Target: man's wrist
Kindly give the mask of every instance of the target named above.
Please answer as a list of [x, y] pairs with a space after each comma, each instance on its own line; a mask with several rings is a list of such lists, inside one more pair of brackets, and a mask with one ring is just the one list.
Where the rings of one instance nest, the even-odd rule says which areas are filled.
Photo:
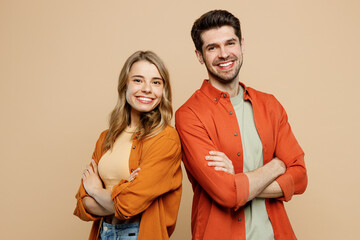
[[280, 161], [282, 160], [274, 159], [267, 164], [269, 165], [271, 172], [272, 172], [277, 175], [275, 176], [277, 177], [285, 173], [286, 169], [284, 164]]

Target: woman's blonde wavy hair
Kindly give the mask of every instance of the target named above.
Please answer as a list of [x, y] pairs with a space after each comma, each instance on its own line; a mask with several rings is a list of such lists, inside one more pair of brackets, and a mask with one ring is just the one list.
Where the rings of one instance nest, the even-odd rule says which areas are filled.
[[114, 143], [116, 139], [127, 127], [131, 121], [131, 107], [126, 100], [126, 92], [129, 72], [134, 63], [140, 61], [146, 61], [155, 65], [157, 68], [163, 80], [164, 85], [162, 98], [158, 106], [149, 112], [142, 113], [140, 117], [140, 121], [138, 126], [134, 133], [133, 138], [136, 134], [139, 140], [155, 136], [165, 128], [169, 124], [173, 114], [172, 105], [172, 97], [169, 74], [162, 60], [152, 51], [137, 51], [127, 59], [120, 73], [118, 84], [118, 95], [119, 97], [117, 103], [110, 116], [109, 125], [109, 130], [106, 136], [103, 146], [104, 150], [112, 149]]

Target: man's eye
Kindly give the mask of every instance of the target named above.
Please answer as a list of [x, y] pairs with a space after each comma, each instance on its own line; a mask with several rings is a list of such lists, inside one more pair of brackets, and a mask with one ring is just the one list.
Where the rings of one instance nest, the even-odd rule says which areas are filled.
[[212, 46], [213, 47], [209, 47], [208, 50], [211, 51], [216, 49], [216, 47]]

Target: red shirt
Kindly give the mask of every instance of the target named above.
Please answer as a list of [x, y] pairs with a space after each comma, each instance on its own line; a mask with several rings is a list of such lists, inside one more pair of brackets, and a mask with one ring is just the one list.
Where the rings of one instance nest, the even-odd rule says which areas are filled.
[[[243, 205], [247, 202], [249, 192], [249, 184], [247, 176], [243, 173], [243, 151], [239, 127], [234, 109], [230, 101], [230, 95], [217, 89], [205, 80], [201, 88], [194, 93], [186, 103], [176, 111], [176, 127], [181, 138], [184, 164], [194, 191], [192, 211], [192, 231], [193, 239], [218, 240], [246, 239]], [[286, 165], [287, 169], [285, 173], [276, 179], [284, 193], [284, 197], [276, 199], [266, 199], [266, 208], [273, 227], [274, 235], [276, 240], [282, 240], [296, 239], [283, 205], [283, 201], [289, 201], [294, 194], [300, 194], [305, 191], [307, 184], [307, 176], [304, 161], [304, 154], [292, 132], [284, 109], [274, 96], [254, 90], [241, 84], [245, 89], [244, 98], [252, 103], [255, 124], [262, 142], [264, 165], [276, 157], [282, 160]], [[216, 171], [207, 165], [205, 158], [211, 149], [224, 152], [233, 163], [235, 175], [220, 171]]]

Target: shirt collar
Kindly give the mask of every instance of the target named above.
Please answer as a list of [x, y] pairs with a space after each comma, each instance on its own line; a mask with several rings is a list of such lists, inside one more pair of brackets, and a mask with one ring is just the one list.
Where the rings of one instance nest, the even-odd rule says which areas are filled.
[[[208, 80], [204, 80], [202, 85], [200, 89], [204, 94], [210, 98], [213, 103], [218, 103], [221, 98], [226, 98], [230, 100], [230, 94], [227, 92], [225, 92], [221, 91], [210, 84]], [[244, 88], [244, 100], [248, 100], [249, 98], [251, 101], [251, 97], [248, 90], [248, 87], [247, 87], [241, 82], [238, 83]]]

